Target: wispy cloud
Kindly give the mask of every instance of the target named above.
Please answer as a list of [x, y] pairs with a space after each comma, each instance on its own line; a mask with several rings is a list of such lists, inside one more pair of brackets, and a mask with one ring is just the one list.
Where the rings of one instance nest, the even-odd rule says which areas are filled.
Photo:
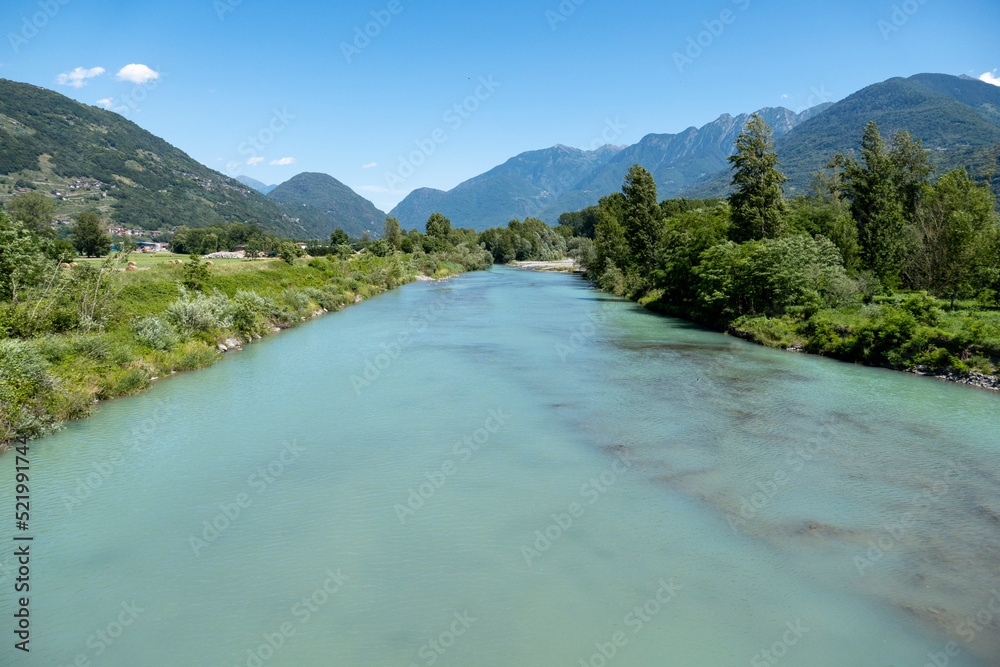
[[373, 168], [378, 166], [378, 162], [371, 162], [371, 163], [363, 165], [362, 164], [362, 169], [368, 169]]
[[256, 166], [265, 161], [263, 157], [254, 157], [247, 160], [246, 164], [252, 166]]
[[101, 67], [97, 67], [89, 69], [79, 67], [67, 73], [62, 73], [57, 76], [57, 82], [62, 85], [68, 85], [77, 88], [81, 88], [86, 84], [88, 79], [93, 78], [105, 73], [105, 69]]
[[269, 164], [273, 166], [284, 166], [291, 165], [295, 163], [295, 158], [290, 157], [283, 158], [271, 161]]
[[127, 81], [135, 84], [140, 85], [159, 78], [160, 74], [147, 66], [142, 64], [129, 64], [124, 67], [116, 74], [116, 78], [121, 81]]
[[991, 72], [987, 72], [981, 75], [979, 79], [985, 82], [993, 85], [1000, 86], [1000, 76], [997, 76], [998, 69], [995, 69]]
[[96, 104], [105, 108], [106, 109], [111, 109], [113, 105], [113, 100], [110, 98], [103, 98], [105, 99], [97, 100]]

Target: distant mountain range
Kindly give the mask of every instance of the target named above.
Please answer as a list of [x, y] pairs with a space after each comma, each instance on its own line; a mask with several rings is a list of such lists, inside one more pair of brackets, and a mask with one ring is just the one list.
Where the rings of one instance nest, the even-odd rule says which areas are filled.
[[277, 185], [267, 185], [260, 181], [245, 175], [236, 177], [236, 180], [256, 190], [265, 196], [277, 187]]
[[[831, 157], [837, 153], [854, 154], [867, 122], [876, 121], [884, 137], [906, 129], [920, 139], [939, 175], [957, 167], [970, 167], [976, 172], [997, 170], [998, 153], [993, 149], [1000, 144], [1000, 88], [975, 79], [939, 74], [920, 74], [907, 78], [894, 78], [867, 87], [838, 102], [775, 142], [781, 170], [790, 178], [785, 188], [788, 196], [807, 194], [813, 173], [825, 167]], [[694, 197], [726, 195], [729, 191], [730, 175], [726, 170], [684, 193]]]
[[[234, 179], [207, 167], [118, 114], [80, 103], [37, 86], [0, 79], [0, 195], [28, 187], [54, 195], [62, 217], [92, 207], [122, 226], [160, 229], [183, 225], [201, 227], [238, 221], [287, 237], [324, 240], [337, 227], [354, 236], [381, 234], [385, 213], [333, 177], [314, 173], [302, 173], [277, 187], [246, 177]], [[731, 179], [727, 158], [749, 115], [723, 115], [711, 123], [675, 134], [650, 134], [632, 146], [606, 146], [590, 151], [561, 146], [523, 153], [447, 192], [426, 187], [412, 192], [390, 212], [406, 228], [422, 229], [430, 214], [441, 211], [454, 225], [480, 230], [531, 216], [554, 224], [560, 214], [596, 204], [601, 197], [619, 190], [629, 167], [637, 162], [653, 174], [661, 198], [725, 196]], [[833, 154], [854, 152], [866, 124], [875, 119], [885, 135], [906, 129], [921, 139], [939, 173], [962, 165], [993, 176], [994, 191], [1000, 192], [1000, 87], [964, 76], [921, 74], [874, 84], [834, 104], [825, 104], [798, 114], [782, 107], [761, 109], [758, 113], [773, 127], [781, 169], [790, 178], [785, 190], [789, 196], [807, 193], [813, 172], [823, 169]]]
[[[719, 197], [729, 193], [731, 174], [726, 158], [733, 153], [735, 140], [749, 116], [724, 114], [712, 123], [676, 134], [650, 134], [631, 147], [607, 146], [596, 151], [583, 151], [562, 146], [524, 153], [446, 192], [427, 188], [414, 191], [390, 212], [406, 228], [420, 228], [432, 211], [443, 212], [456, 226], [483, 229], [532, 215], [554, 225], [560, 214], [596, 204], [600, 197], [619, 190], [630, 165], [639, 163], [653, 174], [661, 199], [676, 197]], [[875, 120], [885, 136], [906, 129], [922, 140], [940, 174], [959, 165], [998, 174], [994, 179], [995, 190], [1000, 194], [1000, 172], [996, 147], [1000, 144], [1000, 88], [976, 79], [939, 74], [923, 74], [876, 83], [836, 103], [827, 103], [799, 113], [780, 107], [757, 111], [773, 129], [781, 170], [790, 178], [785, 191], [790, 196], [807, 193], [814, 172], [823, 169], [835, 153], [853, 153], [868, 121]]]

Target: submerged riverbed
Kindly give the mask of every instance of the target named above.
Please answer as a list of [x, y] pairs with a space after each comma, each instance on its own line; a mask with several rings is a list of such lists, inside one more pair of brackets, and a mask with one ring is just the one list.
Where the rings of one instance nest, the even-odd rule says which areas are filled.
[[[15, 650], [8, 630], [2, 664], [93, 665], [496, 665], [756, 665], [995, 666], [1000, 648], [1000, 538], [1000, 412], [995, 394], [946, 382], [767, 349], [650, 313], [631, 303], [594, 292], [579, 278], [498, 268], [440, 283], [412, 284], [267, 340], [209, 369], [168, 379], [144, 396], [106, 404], [97, 416], [32, 445], [31, 657]], [[13, 618], [11, 546], [3, 554], [3, 617]], [[13, 508], [13, 457], [7, 454], [0, 489]]]

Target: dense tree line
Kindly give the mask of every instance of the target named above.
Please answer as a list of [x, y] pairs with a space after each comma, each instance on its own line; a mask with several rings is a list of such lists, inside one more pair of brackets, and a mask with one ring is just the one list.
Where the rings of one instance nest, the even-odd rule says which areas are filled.
[[621, 191], [602, 198], [598, 207], [563, 217], [563, 226], [578, 234], [594, 229], [595, 257], [590, 269], [594, 281], [606, 290], [654, 304], [659, 309], [722, 328], [746, 317], [782, 318], [807, 328], [811, 317], [823, 309], [862, 307], [866, 303], [905, 299], [905, 293], [924, 293], [946, 299], [954, 309], [957, 299], [977, 299], [981, 307], [996, 307], [1000, 286], [1000, 237], [995, 201], [987, 183], [976, 181], [962, 168], [932, 180], [933, 169], [920, 142], [904, 131], [885, 141], [874, 122], [865, 127], [857, 159], [838, 154], [825, 172], [816, 174], [812, 196], [784, 199], [783, 178], [772, 145], [770, 128], [756, 115], [739, 136], [732, 162], [734, 193], [725, 201], [690, 202], [675, 200], [658, 203], [652, 175], [637, 164], [630, 169]]

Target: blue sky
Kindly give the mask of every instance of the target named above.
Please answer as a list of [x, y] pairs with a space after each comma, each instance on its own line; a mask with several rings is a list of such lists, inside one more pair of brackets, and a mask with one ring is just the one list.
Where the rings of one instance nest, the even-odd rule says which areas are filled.
[[722, 0], [700, 2], [577, 0], [509, 0], [499, 3], [416, 0], [333, 1], [185, 0], [128, 2], [84, 0], [5, 0], [1, 11], [0, 77], [47, 87], [85, 103], [110, 107], [214, 169], [277, 184], [302, 171], [328, 172], [387, 210], [418, 186], [448, 189], [522, 152], [560, 144], [588, 148], [601, 143], [632, 144], [648, 133], [671, 133], [710, 122], [723, 113], [750, 112], [768, 105], [799, 110], [823, 101], [836, 101], [873, 82], [924, 72], [1000, 76], [1000, 4], [994, 0], [849, 0], [837, 2]]

